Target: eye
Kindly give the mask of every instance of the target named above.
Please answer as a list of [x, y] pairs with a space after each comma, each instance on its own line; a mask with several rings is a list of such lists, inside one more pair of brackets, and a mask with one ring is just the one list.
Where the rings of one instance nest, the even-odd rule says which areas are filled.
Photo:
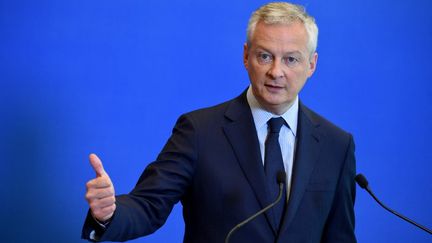
[[288, 65], [293, 65], [297, 64], [300, 60], [300, 59], [293, 56], [289, 56], [284, 58], [284, 62]]
[[257, 54], [257, 58], [259, 63], [263, 64], [267, 64], [272, 62], [273, 60], [273, 56], [271, 54], [263, 52], [261, 52]]

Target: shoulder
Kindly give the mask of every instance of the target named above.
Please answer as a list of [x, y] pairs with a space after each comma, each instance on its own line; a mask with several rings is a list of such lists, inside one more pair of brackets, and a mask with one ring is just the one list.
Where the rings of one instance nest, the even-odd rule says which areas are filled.
[[302, 103], [300, 103], [299, 114], [299, 120], [303, 122], [307, 122], [316, 127], [325, 138], [329, 139], [333, 142], [346, 144], [351, 142], [352, 138], [353, 140], [351, 133], [350, 133], [332, 122], [318, 113], [308, 107]]
[[190, 120], [198, 124], [217, 124], [229, 122], [235, 120], [239, 117], [250, 115], [250, 109], [246, 97], [245, 92], [236, 97], [227, 101], [220, 103], [216, 105], [199, 109], [182, 114], [179, 119], [185, 118]]

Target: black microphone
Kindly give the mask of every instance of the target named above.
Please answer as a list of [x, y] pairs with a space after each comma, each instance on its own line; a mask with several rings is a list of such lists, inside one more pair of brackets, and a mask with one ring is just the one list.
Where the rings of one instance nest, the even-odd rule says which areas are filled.
[[432, 234], [432, 230], [429, 229], [424, 226], [421, 225], [406, 217], [391, 209], [382, 203], [374, 194], [371, 190], [368, 184], [369, 184], [367, 180], [364, 175], [360, 174], [358, 174], [355, 178], [355, 180], [361, 188], [365, 189], [374, 199], [380, 205], [385, 209], [390, 212], [408, 222], [425, 231], [429, 233], [430, 234]]
[[279, 193], [275, 201], [256, 213], [245, 220], [241, 222], [231, 229], [229, 233], [227, 235], [225, 239], [225, 243], [229, 243], [229, 240], [232, 234], [237, 230], [257, 217], [276, 205], [281, 199], [283, 194], [284, 185], [286, 181], [286, 175], [285, 171], [278, 171], [277, 176], [277, 182], [279, 185]]

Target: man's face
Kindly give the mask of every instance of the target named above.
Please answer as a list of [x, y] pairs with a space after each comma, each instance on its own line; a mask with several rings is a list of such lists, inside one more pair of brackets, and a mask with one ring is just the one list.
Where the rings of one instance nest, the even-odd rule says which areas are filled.
[[287, 111], [307, 80], [313, 73], [315, 69], [317, 60], [317, 52], [311, 56], [307, 47], [308, 35], [302, 23], [296, 22], [288, 25], [280, 24], [269, 25], [258, 21], [255, 29], [248, 43], [244, 47], [244, 64], [248, 72], [252, 87], [253, 94], [261, 105], [267, 110], [276, 114], [282, 114]]

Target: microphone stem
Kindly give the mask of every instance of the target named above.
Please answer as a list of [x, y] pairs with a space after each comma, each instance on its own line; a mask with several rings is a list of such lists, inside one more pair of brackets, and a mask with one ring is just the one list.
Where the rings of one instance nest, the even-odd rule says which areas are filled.
[[242, 222], [237, 225], [232, 229], [231, 230], [226, 237], [225, 242], [225, 243], [229, 243], [230, 238], [233, 233], [238, 229], [244, 225], [248, 223], [254, 219], [258, 216], [272, 207], [280, 201], [282, 197], [283, 193], [282, 194], [283, 187], [283, 183], [279, 183], [279, 194], [276, 200], [277, 201], [275, 201], [264, 208], [253, 215], [249, 218]]
[[379, 204], [385, 209], [390, 212], [402, 219], [416, 226], [429, 233], [430, 234], [432, 234], [432, 231], [424, 226], [421, 225], [402, 215], [388, 207], [381, 202], [374, 194], [370, 189], [368, 185], [366, 188], [365, 188], [368, 193], [373, 197], [375, 201]]

